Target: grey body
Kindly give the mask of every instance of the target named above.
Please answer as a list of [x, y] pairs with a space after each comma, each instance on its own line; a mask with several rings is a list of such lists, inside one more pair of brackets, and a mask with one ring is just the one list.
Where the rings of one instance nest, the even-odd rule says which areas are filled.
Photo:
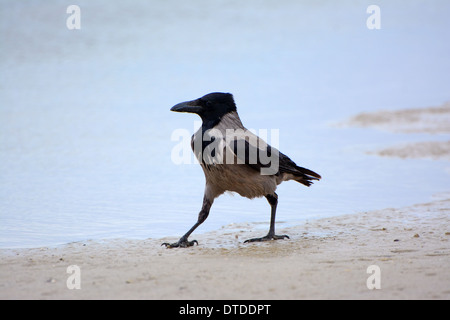
[[[223, 159], [223, 164], [205, 164], [200, 157], [203, 155], [196, 155], [203, 170], [206, 178], [205, 197], [212, 203], [215, 198], [228, 191], [235, 192], [244, 197], [250, 198], [261, 197], [275, 192], [277, 185], [282, 182], [286, 175], [274, 176], [276, 175], [261, 175], [260, 172], [245, 164], [238, 164], [238, 159], [228, 141], [225, 140], [227, 129], [240, 129], [247, 135], [253, 135], [259, 142], [261, 139], [250, 132], [243, 126], [237, 112], [232, 112], [223, 116], [221, 120], [214, 128], [222, 133], [224, 148], [223, 154], [224, 158], [227, 152], [232, 153], [234, 159], [233, 164], [226, 163], [226, 159]], [[197, 139], [203, 139], [202, 134], [202, 127], [193, 135], [191, 145], [193, 150]]]
[[[320, 175], [310, 170], [298, 166], [289, 158], [246, 129], [238, 116], [232, 95], [225, 93], [212, 93], [196, 100], [181, 103], [173, 107], [171, 111], [196, 113], [200, 115], [203, 121], [202, 127], [193, 135], [191, 145], [194, 152], [204, 172], [206, 181], [202, 208], [199, 214], [197, 223], [177, 242], [172, 244], [164, 243], [167, 247], [186, 247], [191, 246], [198, 241], [188, 241], [189, 235], [202, 223], [206, 220], [215, 198], [226, 192], [234, 192], [244, 197], [252, 198], [265, 196], [271, 206], [271, 217], [269, 233], [264, 237], [247, 240], [246, 242], [262, 241], [289, 238], [285, 235], [279, 236], [275, 235], [275, 216], [278, 196], [275, 192], [278, 185], [284, 181], [294, 180], [307, 186], [311, 185], [313, 180], [320, 180]], [[256, 154], [264, 148], [268, 150], [272, 158], [276, 159], [276, 170], [271, 174], [261, 173], [269, 167], [267, 162], [263, 162], [259, 157], [251, 159], [250, 154]], [[214, 154], [219, 161], [209, 161], [205, 156], [208, 145], [205, 141], [212, 140], [216, 146], [220, 146], [218, 154]], [[231, 129], [233, 136], [227, 135]], [[215, 138], [208, 139], [208, 134]]]

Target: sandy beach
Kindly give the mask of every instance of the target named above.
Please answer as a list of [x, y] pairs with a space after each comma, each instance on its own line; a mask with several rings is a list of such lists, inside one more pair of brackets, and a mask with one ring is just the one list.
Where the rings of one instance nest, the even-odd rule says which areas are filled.
[[[432, 201], [402, 208], [393, 208], [308, 221], [295, 227], [276, 230], [290, 235], [291, 239], [262, 243], [244, 244], [243, 240], [262, 235], [245, 224], [233, 224], [213, 232], [193, 235], [200, 245], [186, 249], [165, 249], [160, 243], [177, 239], [171, 239], [84, 241], [51, 248], [19, 249], [5, 249], [0, 251], [0, 299], [7, 299], [450, 299], [450, 273], [448, 267], [450, 260], [450, 193], [435, 194]], [[377, 126], [381, 123], [372, 119], [389, 118], [389, 124], [383, 121], [383, 126], [390, 128], [407, 127], [400, 120], [392, 122], [392, 113], [364, 114], [364, 126]], [[420, 119], [409, 119], [410, 130], [418, 130], [416, 125], [435, 113], [435, 108], [404, 113], [417, 114]], [[379, 272], [376, 279], [370, 283], [379, 285], [379, 289], [369, 289], [367, 282], [372, 275], [369, 266], [375, 266]], [[403, 157], [416, 157], [416, 149], [412, 143], [408, 148], [398, 147]], [[430, 125], [423, 125], [421, 130], [448, 130], [448, 126], [435, 121], [440, 129], [431, 129]], [[448, 160], [448, 148], [430, 157]], [[78, 279], [73, 281], [69, 266], [78, 266]], [[420, 148], [421, 155], [430, 156], [428, 148]], [[76, 282], [80, 285], [80, 289], [68, 289]]]
[[[0, 298], [5, 299], [450, 299], [450, 275], [448, 268], [450, 257], [450, 195], [444, 195], [432, 202], [399, 209], [394, 208], [311, 221], [297, 227], [279, 230], [292, 236], [290, 240], [256, 244], [243, 244], [244, 239], [258, 235], [242, 225], [230, 225], [219, 231], [195, 236], [201, 245], [184, 250], [176, 249], [169, 250], [160, 246], [161, 242], [174, 239], [151, 239], [143, 241], [117, 240], [102, 242], [89, 241], [69, 244], [55, 248], [5, 250], [1, 251], [0, 278]], [[380, 289], [368, 289], [366, 282], [369, 277], [367, 270], [372, 264], [380, 268]], [[67, 274], [67, 268], [72, 265], [80, 267], [80, 289], [68, 289], [67, 280], [71, 274]]]

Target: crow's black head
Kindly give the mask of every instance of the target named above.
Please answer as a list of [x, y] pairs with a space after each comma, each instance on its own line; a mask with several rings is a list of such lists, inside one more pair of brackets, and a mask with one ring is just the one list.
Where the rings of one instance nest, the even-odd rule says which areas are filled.
[[224, 115], [230, 112], [236, 111], [236, 106], [232, 94], [228, 93], [224, 93], [215, 92], [206, 95], [198, 99], [190, 101], [183, 102], [178, 104], [171, 108], [171, 111], [180, 112], [196, 113], [201, 117], [203, 121], [212, 121], [221, 119]]

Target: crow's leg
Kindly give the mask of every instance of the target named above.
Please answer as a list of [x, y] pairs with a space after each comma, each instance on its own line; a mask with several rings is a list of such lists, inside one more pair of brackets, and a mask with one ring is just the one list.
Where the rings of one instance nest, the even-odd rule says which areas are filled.
[[168, 248], [173, 248], [180, 247], [184, 248], [192, 246], [195, 244], [199, 245], [198, 244], [197, 240], [188, 241], [188, 238], [193, 231], [201, 224], [206, 220], [209, 214], [210, 209], [212, 205], [212, 201], [208, 200], [206, 196], [207, 195], [204, 196], [202, 208], [199, 214], [198, 219], [198, 220], [190, 230], [184, 235], [180, 238], [178, 242], [170, 244], [171, 243], [164, 243], [161, 245], [165, 245], [167, 249]]
[[282, 239], [286, 238], [289, 239], [289, 236], [285, 235], [275, 235], [275, 223], [276, 209], [278, 201], [278, 196], [275, 192], [271, 195], [266, 195], [266, 198], [271, 206], [271, 217], [269, 233], [264, 237], [258, 238], [249, 239], [244, 242], [244, 243], [253, 242], [258, 242], [274, 240]]

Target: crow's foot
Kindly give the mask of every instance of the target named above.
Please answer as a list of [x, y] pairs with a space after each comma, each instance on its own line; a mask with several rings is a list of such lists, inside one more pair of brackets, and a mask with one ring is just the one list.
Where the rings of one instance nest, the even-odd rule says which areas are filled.
[[271, 235], [269, 234], [264, 237], [258, 238], [249, 239], [243, 242], [245, 243], [256, 242], [260, 242], [273, 240], [286, 239], [284, 238], [290, 239], [288, 235]]
[[171, 243], [164, 243], [160, 246], [166, 246], [166, 248], [185, 248], [190, 247], [195, 245], [193, 244], [198, 244], [197, 240], [189, 241], [186, 239], [180, 239], [178, 242], [170, 244]]

